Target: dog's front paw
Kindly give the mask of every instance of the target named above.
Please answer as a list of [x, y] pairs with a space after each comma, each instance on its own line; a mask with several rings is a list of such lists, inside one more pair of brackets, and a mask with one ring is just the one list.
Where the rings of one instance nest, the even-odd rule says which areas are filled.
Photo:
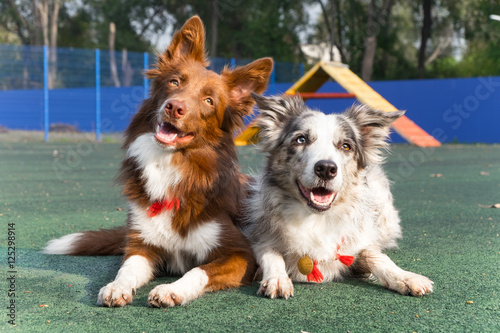
[[404, 281], [409, 293], [413, 296], [423, 296], [433, 292], [433, 281], [426, 277], [421, 275], [412, 273], [410, 277], [409, 275]]
[[111, 307], [121, 307], [131, 303], [135, 295], [135, 291], [134, 289], [119, 282], [110, 282], [107, 286], [102, 287], [98, 295], [97, 304], [102, 306]]
[[404, 276], [399, 280], [387, 284], [387, 287], [396, 291], [404, 295], [420, 296], [424, 296], [432, 292], [433, 292], [433, 282], [428, 278], [424, 276], [414, 273], [409, 272], [405, 272]]
[[268, 297], [273, 299], [279, 297], [287, 299], [290, 297], [294, 296], [294, 289], [293, 284], [291, 280], [288, 276], [281, 276], [279, 277], [273, 277], [268, 279], [261, 282], [260, 287], [257, 294], [264, 295]]
[[174, 284], [163, 284], [156, 287], [149, 293], [148, 302], [149, 306], [154, 307], [160, 308], [167, 307], [173, 307], [177, 305], [183, 305], [187, 303], [190, 299], [187, 294], [186, 296], [179, 288], [175, 288]]

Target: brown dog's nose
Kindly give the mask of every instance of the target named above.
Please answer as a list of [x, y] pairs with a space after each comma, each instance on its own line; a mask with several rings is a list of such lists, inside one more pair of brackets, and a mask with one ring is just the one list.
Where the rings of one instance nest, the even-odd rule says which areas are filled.
[[186, 105], [182, 102], [178, 100], [173, 99], [168, 101], [165, 108], [165, 112], [171, 116], [172, 118], [176, 118], [177, 119], [181, 118], [186, 114], [187, 110]]

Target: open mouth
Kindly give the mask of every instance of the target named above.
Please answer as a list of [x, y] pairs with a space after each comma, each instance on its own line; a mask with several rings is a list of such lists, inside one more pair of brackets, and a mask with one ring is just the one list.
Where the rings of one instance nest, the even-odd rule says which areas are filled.
[[185, 143], [189, 141], [194, 138], [194, 133], [187, 133], [183, 132], [176, 127], [172, 124], [168, 122], [162, 122], [157, 124], [155, 132], [155, 138], [160, 142], [164, 144], [173, 146], [177, 144]]
[[297, 182], [298, 188], [305, 199], [306, 199], [309, 206], [319, 211], [324, 211], [329, 209], [335, 198], [337, 193], [329, 190], [323, 187], [317, 187], [310, 189], [304, 187], [298, 180]]

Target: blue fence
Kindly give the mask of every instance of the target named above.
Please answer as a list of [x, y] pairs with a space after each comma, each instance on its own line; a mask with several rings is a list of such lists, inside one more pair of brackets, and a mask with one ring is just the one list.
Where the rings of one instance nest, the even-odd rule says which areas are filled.
[[[454, 142], [465, 143], [500, 143], [500, 76], [492, 77], [445, 79], [411, 80], [369, 82], [370, 86], [396, 107], [401, 110], [406, 110], [406, 115], [413, 121], [441, 142], [446, 143]], [[326, 113], [339, 112], [352, 105], [355, 100], [349, 99], [325, 100], [311, 99], [307, 101], [308, 106], [322, 110]], [[335, 82], [327, 82], [317, 92], [340, 92], [346, 91]], [[276, 84], [277, 93], [286, 91], [290, 84]], [[392, 141], [398, 143], [406, 141], [394, 132], [391, 136]]]
[[[34, 130], [44, 130], [47, 141], [51, 124], [62, 123], [74, 126], [83, 131], [95, 131], [98, 141], [102, 132], [110, 132], [123, 131], [140, 104], [147, 95], [150, 83], [143, 76], [144, 70], [150, 68], [156, 60], [156, 55], [147, 53], [61, 48], [52, 49], [47, 47], [33, 46], [0, 45], [0, 125], [11, 129]], [[277, 62], [275, 66], [270, 87], [272, 91], [276, 83], [294, 81], [303, 75], [304, 67], [300, 64]], [[211, 61], [210, 68], [219, 73], [226, 65], [233, 66], [244, 65], [252, 61], [245, 59], [232, 59], [216, 58]]]
[[[51, 63], [50, 50], [43, 47], [32, 47], [0, 45], [0, 125], [10, 129], [33, 130], [49, 129], [50, 124], [61, 123], [72, 125], [83, 131], [96, 131], [97, 138], [103, 133], [123, 131], [148, 92], [148, 81], [143, 79], [142, 72], [155, 61], [155, 56], [147, 53], [119, 52], [111, 53], [107, 51], [57, 48], [57, 61]], [[442, 142], [471, 142], [500, 143], [500, 76], [479, 78], [370, 82], [372, 87], [399, 109], [407, 110], [407, 116]], [[302, 64], [278, 63], [274, 67], [273, 79], [267, 93], [271, 94], [284, 92], [303, 74]], [[354, 100], [308, 100], [308, 105], [326, 112], [339, 112], [353, 104]], [[250, 60], [224, 59], [217, 58], [212, 60], [212, 69], [219, 71], [226, 65], [244, 65]], [[319, 91], [329, 92], [345, 91], [335, 82], [328, 82]], [[395, 133], [392, 137], [393, 142], [405, 142]], [[111, 73], [114, 61], [115, 75]], [[51, 70], [56, 68], [51, 76]]]

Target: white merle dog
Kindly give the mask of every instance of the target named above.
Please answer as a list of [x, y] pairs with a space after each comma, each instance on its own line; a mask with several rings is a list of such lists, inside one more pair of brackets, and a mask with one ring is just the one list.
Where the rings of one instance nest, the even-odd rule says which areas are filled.
[[244, 232], [251, 241], [262, 275], [261, 283], [258, 292], [272, 298], [280, 297], [287, 298], [294, 295], [293, 281], [303, 282], [312, 281], [318, 282], [334, 280], [353, 273], [374, 276], [386, 287], [405, 295], [422, 296], [433, 291], [433, 282], [426, 277], [400, 269], [382, 250], [396, 247], [396, 240], [401, 237], [400, 219], [394, 206], [389, 182], [380, 165], [383, 161], [381, 148], [386, 148], [390, 125], [405, 112], [384, 112], [373, 110], [366, 106], [353, 106], [342, 114], [329, 115], [309, 109], [299, 97], [266, 97], [252, 94], [262, 112], [256, 123], [260, 126], [261, 150], [268, 156], [263, 171], [251, 189], [248, 201], [248, 219], [243, 224]]

